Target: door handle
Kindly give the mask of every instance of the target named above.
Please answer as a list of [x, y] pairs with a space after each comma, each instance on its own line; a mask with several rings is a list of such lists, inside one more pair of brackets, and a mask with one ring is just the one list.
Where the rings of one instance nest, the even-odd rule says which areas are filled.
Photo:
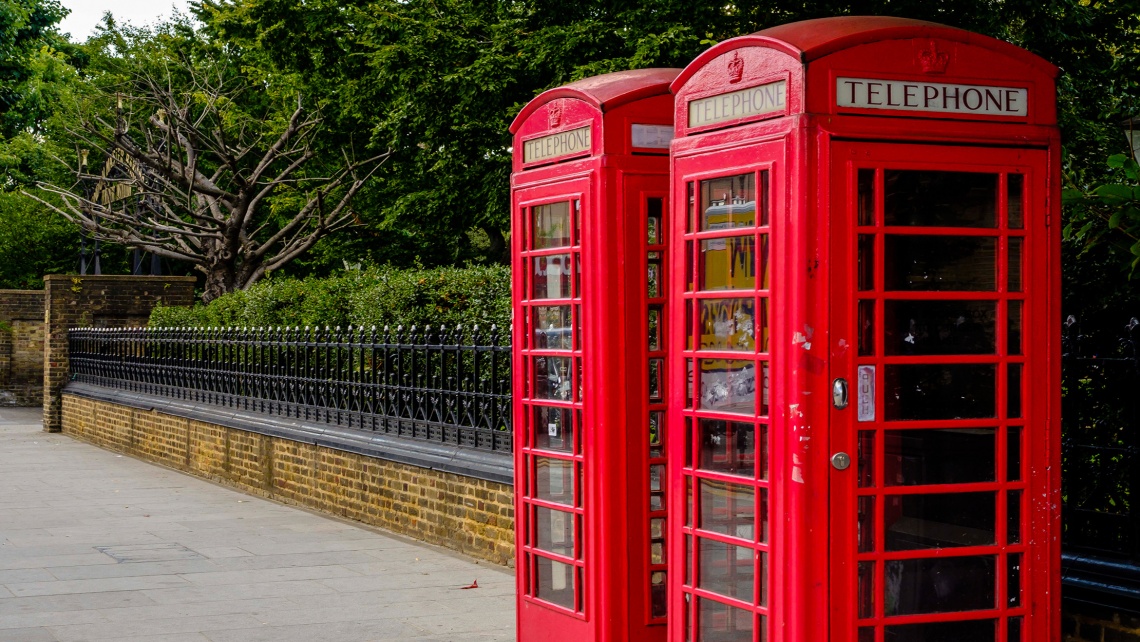
[[833, 400], [833, 404], [836, 409], [841, 410], [848, 406], [848, 384], [845, 378], [836, 378], [833, 382], [832, 392]]

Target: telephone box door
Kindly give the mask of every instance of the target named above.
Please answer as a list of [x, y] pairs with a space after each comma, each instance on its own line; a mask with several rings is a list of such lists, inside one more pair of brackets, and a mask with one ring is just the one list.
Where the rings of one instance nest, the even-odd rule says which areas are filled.
[[1044, 311], [1053, 294], [1048, 253], [1047, 154], [1044, 150], [852, 143], [835, 143], [831, 148], [831, 370], [833, 381], [829, 452], [831, 510], [831, 641], [838, 642], [994, 642], [1046, 640], [1049, 617], [1028, 618], [1049, 608], [1048, 537], [1057, 512], [1048, 499], [1050, 424], [1046, 397], [1051, 389]]

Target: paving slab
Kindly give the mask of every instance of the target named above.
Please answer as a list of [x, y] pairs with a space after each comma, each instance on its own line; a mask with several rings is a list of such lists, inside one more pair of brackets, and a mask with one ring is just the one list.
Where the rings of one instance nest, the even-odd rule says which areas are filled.
[[[509, 570], [405, 538], [248, 495], [194, 477], [85, 444], [67, 436], [42, 433], [39, 409], [0, 409], [0, 640], [17, 642], [111, 640], [118, 642], [322, 642], [417, 641], [508, 642], [514, 640], [514, 575]], [[480, 589], [461, 590], [477, 579]]]

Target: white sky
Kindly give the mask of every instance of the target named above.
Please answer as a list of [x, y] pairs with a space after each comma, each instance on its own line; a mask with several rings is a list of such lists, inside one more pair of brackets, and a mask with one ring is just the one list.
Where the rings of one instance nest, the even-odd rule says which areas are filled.
[[189, 0], [61, 0], [62, 5], [72, 11], [59, 25], [60, 32], [70, 34], [73, 41], [85, 41], [94, 31], [96, 26], [101, 20], [104, 13], [110, 11], [118, 22], [124, 22], [139, 26], [152, 24], [171, 15], [175, 7], [183, 13], [188, 13]]

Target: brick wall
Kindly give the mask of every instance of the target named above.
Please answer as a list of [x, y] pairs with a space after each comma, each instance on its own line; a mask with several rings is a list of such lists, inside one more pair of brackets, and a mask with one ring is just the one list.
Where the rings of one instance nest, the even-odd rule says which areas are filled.
[[44, 430], [50, 432], [60, 431], [61, 391], [69, 376], [67, 332], [72, 327], [135, 327], [145, 325], [154, 306], [159, 304], [190, 306], [194, 300], [195, 277], [158, 277], [115, 275], [81, 276], [69, 275], [45, 275], [44, 316], [45, 331], [43, 383]]
[[198, 421], [150, 410], [138, 409], [70, 394], [62, 393], [62, 432], [89, 442], [285, 502], [301, 505], [389, 530], [500, 564], [514, 564], [514, 529], [512, 489], [510, 485], [388, 461], [374, 457]]
[[42, 403], [44, 351], [44, 295], [43, 291], [0, 290], [0, 406], [34, 406]]

